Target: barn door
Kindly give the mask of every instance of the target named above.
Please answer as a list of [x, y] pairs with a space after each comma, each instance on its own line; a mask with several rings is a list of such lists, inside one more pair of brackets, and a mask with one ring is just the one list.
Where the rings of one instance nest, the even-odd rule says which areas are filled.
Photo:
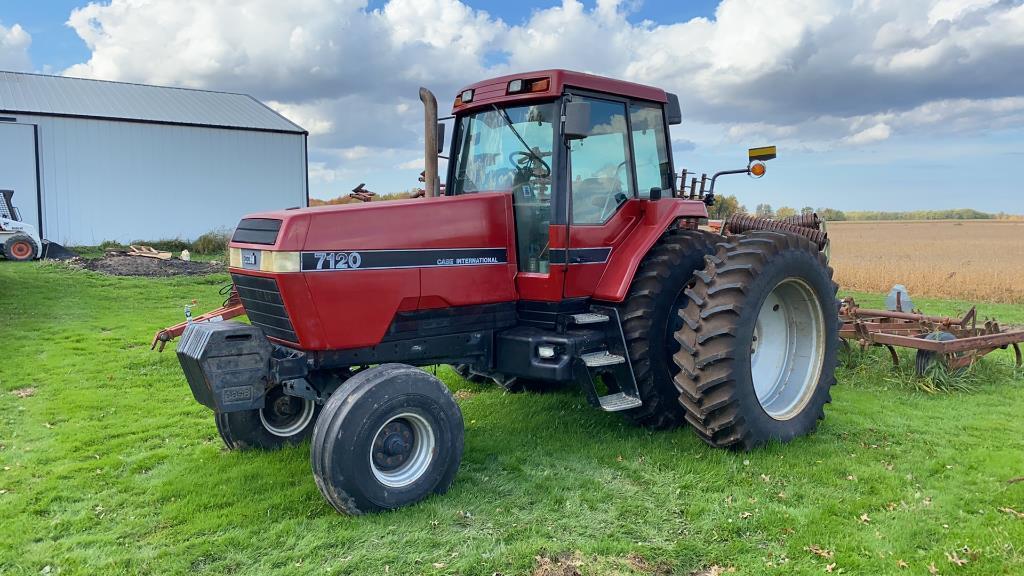
[[34, 125], [0, 122], [0, 189], [14, 191], [13, 204], [20, 212], [22, 220], [35, 226], [42, 237], [42, 229], [40, 224], [39, 190], [37, 185], [36, 138]]

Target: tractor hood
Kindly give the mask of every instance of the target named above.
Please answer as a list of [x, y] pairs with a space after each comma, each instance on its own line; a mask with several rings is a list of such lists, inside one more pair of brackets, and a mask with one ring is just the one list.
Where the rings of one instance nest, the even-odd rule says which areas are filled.
[[252, 214], [241, 220], [230, 245], [230, 272], [250, 321], [275, 340], [307, 350], [343, 349], [378, 344], [398, 312], [504, 302], [515, 300], [514, 277], [517, 268], [510, 193], [473, 194], [329, 206]]
[[[487, 221], [504, 220], [506, 211], [511, 211], [511, 196], [507, 193], [496, 192], [479, 194], [357, 203], [254, 213], [241, 220], [232, 237], [230, 248], [278, 251], [340, 251], [356, 249], [419, 249], [461, 247], [493, 235], [488, 230]], [[489, 238], [489, 245], [504, 245], [508, 238]], [[484, 197], [500, 197], [499, 201], [481, 202]], [[445, 234], [438, 234], [437, 226], [443, 226]]]

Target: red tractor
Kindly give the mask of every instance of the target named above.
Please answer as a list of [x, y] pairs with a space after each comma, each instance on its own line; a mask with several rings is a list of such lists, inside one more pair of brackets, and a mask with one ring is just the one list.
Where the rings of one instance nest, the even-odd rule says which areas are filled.
[[436, 159], [443, 139], [432, 94], [420, 90], [426, 107], [426, 198], [257, 213], [240, 221], [230, 244], [230, 275], [251, 325], [236, 322], [194, 323], [186, 329], [176, 352], [196, 400], [214, 410], [217, 428], [229, 449], [274, 448], [311, 438], [311, 467], [322, 494], [339, 511], [352, 514], [401, 507], [450, 488], [461, 461], [464, 428], [459, 406], [439, 379], [416, 367], [450, 363], [467, 375], [490, 378], [503, 385], [577, 383], [594, 408], [618, 412], [637, 425], [663, 430], [689, 423], [702, 440], [715, 447], [749, 449], [773, 440], [785, 442], [814, 430], [829, 399], [839, 343], [836, 292], [828, 262], [817, 246], [800, 234], [764, 230], [725, 236], [697, 229], [707, 215], [705, 200], [682, 194], [674, 176], [669, 127], [682, 121], [677, 97], [656, 88], [564, 70], [548, 70], [490, 79], [467, 87], [457, 95], [445, 191], [441, 196]]

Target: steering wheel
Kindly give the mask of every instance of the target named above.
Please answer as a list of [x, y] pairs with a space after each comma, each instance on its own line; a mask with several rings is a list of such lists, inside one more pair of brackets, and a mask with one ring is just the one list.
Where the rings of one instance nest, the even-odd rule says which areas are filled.
[[[600, 216], [600, 220], [603, 222], [608, 211], [610, 203], [613, 197], [616, 201], [615, 206], [616, 208], [627, 199], [626, 195], [621, 192], [616, 192], [618, 193], [607, 195]], [[621, 182], [619, 175], [620, 171], [627, 166], [627, 161], [620, 162], [615, 171], [615, 179], [616, 183]]]
[[542, 178], [548, 178], [551, 174], [551, 167], [543, 160], [542, 156], [549, 156], [552, 154], [535, 151], [526, 152], [524, 151], [517, 151], [511, 153], [508, 157], [509, 162], [519, 170], [529, 170], [533, 173], [533, 168], [532, 163], [537, 162], [544, 170], [543, 174], [534, 172], [533, 175]]
[[620, 171], [622, 171], [627, 165], [627, 161], [625, 160], [621, 162], [620, 162], [616, 168], [615, 172], [615, 176], [616, 180], [622, 181], [619, 177]]

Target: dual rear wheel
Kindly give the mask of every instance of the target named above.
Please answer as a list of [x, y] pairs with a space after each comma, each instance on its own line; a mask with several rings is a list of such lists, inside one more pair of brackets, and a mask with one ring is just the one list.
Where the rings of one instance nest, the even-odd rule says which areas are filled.
[[803, 236], [766, 231], [731, 237], [718, 245], [715, 254], [707, 258], [707, 267], [696, 273], [694, 286], [685, 290], [689, 300], [681, 312], [683, 326], [674, 334], [681, 350], [672, 358], [680, 370], [673, 378], [688, 421], [703, 440], [714, 446], [748, 450], [771, 441], [786, 442], [813, 431], [824, 416], [824, 405], [829, 402], [839, 346], [836, 286], [824, 255]]
[[747, 449], [775, 440], [784, 442], [813, 431], [829, 399], [839, 343], [835, 285], [826, 258], [811, 242], [799, 235], [767, 231], [724, 237], [696, 230], [671, 230], [652, 248], [638, 270], [620, 312], [627, 346], [644, 406], [623, 413], [635, 423], [653, 428], [671, 428], [688, 421], [702, 439], [713, 446]]

